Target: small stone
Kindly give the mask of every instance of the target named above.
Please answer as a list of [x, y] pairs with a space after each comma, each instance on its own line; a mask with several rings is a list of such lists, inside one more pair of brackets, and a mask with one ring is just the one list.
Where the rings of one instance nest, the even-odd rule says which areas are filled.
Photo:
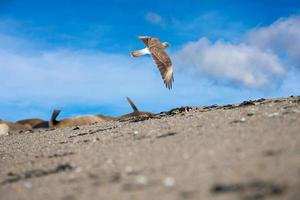
[[79, 173], [83, 170], [82, 169], [81, 167], [77, 167], [75, 170], [76, 173]]
[[249, 112], [251, 113], [246, 113], [248, 114], [246, 115], [250, 117], [256, 114], [253, 112]]
[[143, 175], [140, 175], [136, 177], [136, 183], [141, 185], [145, 185], [149, 182], [148, 181], [147, 177]]
[[242, 106], [246, 106], [255, 105], [255, 103], [253, 101], [249, 100], [250, 101], [245, 101], [239, 104], [240, 108]]
[[246, 122], [246, 118], [242, 117], [241, 119], [231, 121], [230, 123], [233, 124], [238, 123], [242, 123]]
[[138, 131], [134, 131], [134, 135], [137, 135], [139, 132]]
[[175, 179], [172, 177], [167, 177], [165, 178], [164, 178], [163, 182], [164, 186], [169, 187], [173, 187], [175, 184]]
[[28, 181], [27, 180], [24, 184], [24, 187], [29, 189], [32, 188], [32, 183]]
[[77, 126], [72, 129], [74, 130], [79, 130], [81, 128]]
[[133, 172], [133, 168], [130, 166], [126, 166], [125, 168], [125, 172], [128, 174], [132, 173]]
[[113, 163], [112, 158], [111, 160], [110, 158], [106, 160], [107, 165], [108, 164], [112, 164]]
[[274, 117], [279, 116], [279, 113], [275, 112], [275, 113], [268, 114], [268, 117]]

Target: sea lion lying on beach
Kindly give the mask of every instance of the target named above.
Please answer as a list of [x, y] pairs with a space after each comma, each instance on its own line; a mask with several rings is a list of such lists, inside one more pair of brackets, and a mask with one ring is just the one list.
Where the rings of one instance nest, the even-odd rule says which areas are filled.
[[149, 112], [140, 112], [133, 102], [129, 97], [126, 97], [128, 102], [132, 108], [133, 112], [117, 117], [114, 117], [102, 115], [86, 115], [68, 118], [63, 119], [59, 121], [55, 118], [60, 114], [61, 110], [55, 109], [52, 114], [51, 118], [49, 122], [38, 118], [27, 119], [19, 120], [14, 123], [13, 122], [3, 121], [0, 118], [0, 135], [4, 135], [10, 132], [15, 132], [30, 131], [36, 128], [55, 128], [70, 127], [86, 125], [91, 125], [99, 122], [112, 121], [126, 121], [139, 118], [149, 118], [154, 116], [154, 114]]
[[109, 121], [115, 121], [115, 118], [109, 116], [99, 115], [88, 115], [78, 116], [70, 118], [66, 118], [59, 121], [56, 120], [57, 116], [60, 114], [61, 110], [54, 110], [54, 111], [51, 118], [49, 122], [49, 127], [54, 128], [71, 127], [75, 126], [90, 125], [100, 122]]
[[34, 118], [30, 119], [25, 119], [17, 121], [15, 122], [19, 124], [27, 125], [34, 129], [37, 128], [49, 128], [49, 122], [38, 118]]
[[120, 117], [114, 117], [102, 115], [86, 115], [68, 118], [63, 119], [59, 121], [56, 120], [57, 116], [60, 114], [61, 110], [54, 110], [54, 111], [51, 118], [49, 122], [49, 127], [52, 128], [72, 127], [76, 126], [89, 125], [94, 124], [99, 122], [112, 121], [125, 121], [136, 118], [141, 117], [151, 117], [155, 114], [148, 112], [140, 112], [135, 105], [132, 100], [128, 97], [127, 96], [127, 100], [133, 110], [131, 113], [119, 116]]
[[30, 125], [27, 125], [16, 123], [5, 121], [0, 121], [0, 135], [5, 135], [9, 133], [14, 133], [18, 132], [18, 133], [27, 131], [31, 131], [32, 129]]
[[133, 110], [133, 112], [123, 115], [122, 115], [118, 117], [117, 118], [118, 121], [125, 121], [140, 117], [149, 118], [154, 116], [154, 114], [150, 112], [140, 112], [133, 102], [129, 97], [126, 97], [127, 100]]

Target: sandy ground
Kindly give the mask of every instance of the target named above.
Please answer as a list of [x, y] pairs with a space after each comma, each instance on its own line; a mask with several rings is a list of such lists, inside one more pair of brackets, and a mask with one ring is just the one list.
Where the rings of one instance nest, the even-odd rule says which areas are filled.
[[300, 199], [300, 96], [278, 99], [250, 101], [235, 105], [184, 108], [162, 113], [153, 119], [98, 124], [89, 126], [51, 130], [37, 130], [31, 133], [15, 134], [0, 137], [0, 200], [19, 199], [56, 199], [60, 200], [93, 199], [200, 199], [204, 200], [215, 199], [220, 200], [226, 199], [230, 200], [239, 199], [245, 200], [260, 199], [281, 199], [296, 200]]

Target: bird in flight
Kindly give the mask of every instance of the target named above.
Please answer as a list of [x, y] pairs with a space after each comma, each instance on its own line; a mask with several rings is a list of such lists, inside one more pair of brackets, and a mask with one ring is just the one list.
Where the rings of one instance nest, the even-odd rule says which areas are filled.
[[133, 51], [131, 52], [131, 56], [136, 57], [148, 54], [150, 54], [155, 62], [160, 72], [165, 84], [168, 89], [172, 89], [172, 82], [174, 82], [173, 71], [172, 63], [170, 58], [166, 52], [165, 49], [170, 45], [166, 42], [161, 43], [158, 38], [154, 37], [142, 36], [138, 36], [139, 39], [143, 41], [146, 46], [146, 48], [139, 50]]

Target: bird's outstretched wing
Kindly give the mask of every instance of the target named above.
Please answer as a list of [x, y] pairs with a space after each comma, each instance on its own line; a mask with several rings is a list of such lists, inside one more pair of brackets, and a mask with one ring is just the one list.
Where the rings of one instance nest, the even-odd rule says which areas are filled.
[[144, 42], [144, 43], [148, 48], [150, 52], [153, 59], [157, 65], [165, 84], [168, 89], [171, 89], [172, 87], [172, 83], [174, 80], [173, 73], [173, 69], [171, 60], [158, 38], [154, 37], [141, 36], [137, 37]]
[[151, 53], [152, 57], [156, 63], [159, 70], [166, 86], [169, 89], [173, 88], [172, 87], [172, 83], [174, 80], [173, 74], [173, 70], [172, 63], [170, 58], [161, 44], [160, 42], [158, 45], [153, 46], [149, 49]]

